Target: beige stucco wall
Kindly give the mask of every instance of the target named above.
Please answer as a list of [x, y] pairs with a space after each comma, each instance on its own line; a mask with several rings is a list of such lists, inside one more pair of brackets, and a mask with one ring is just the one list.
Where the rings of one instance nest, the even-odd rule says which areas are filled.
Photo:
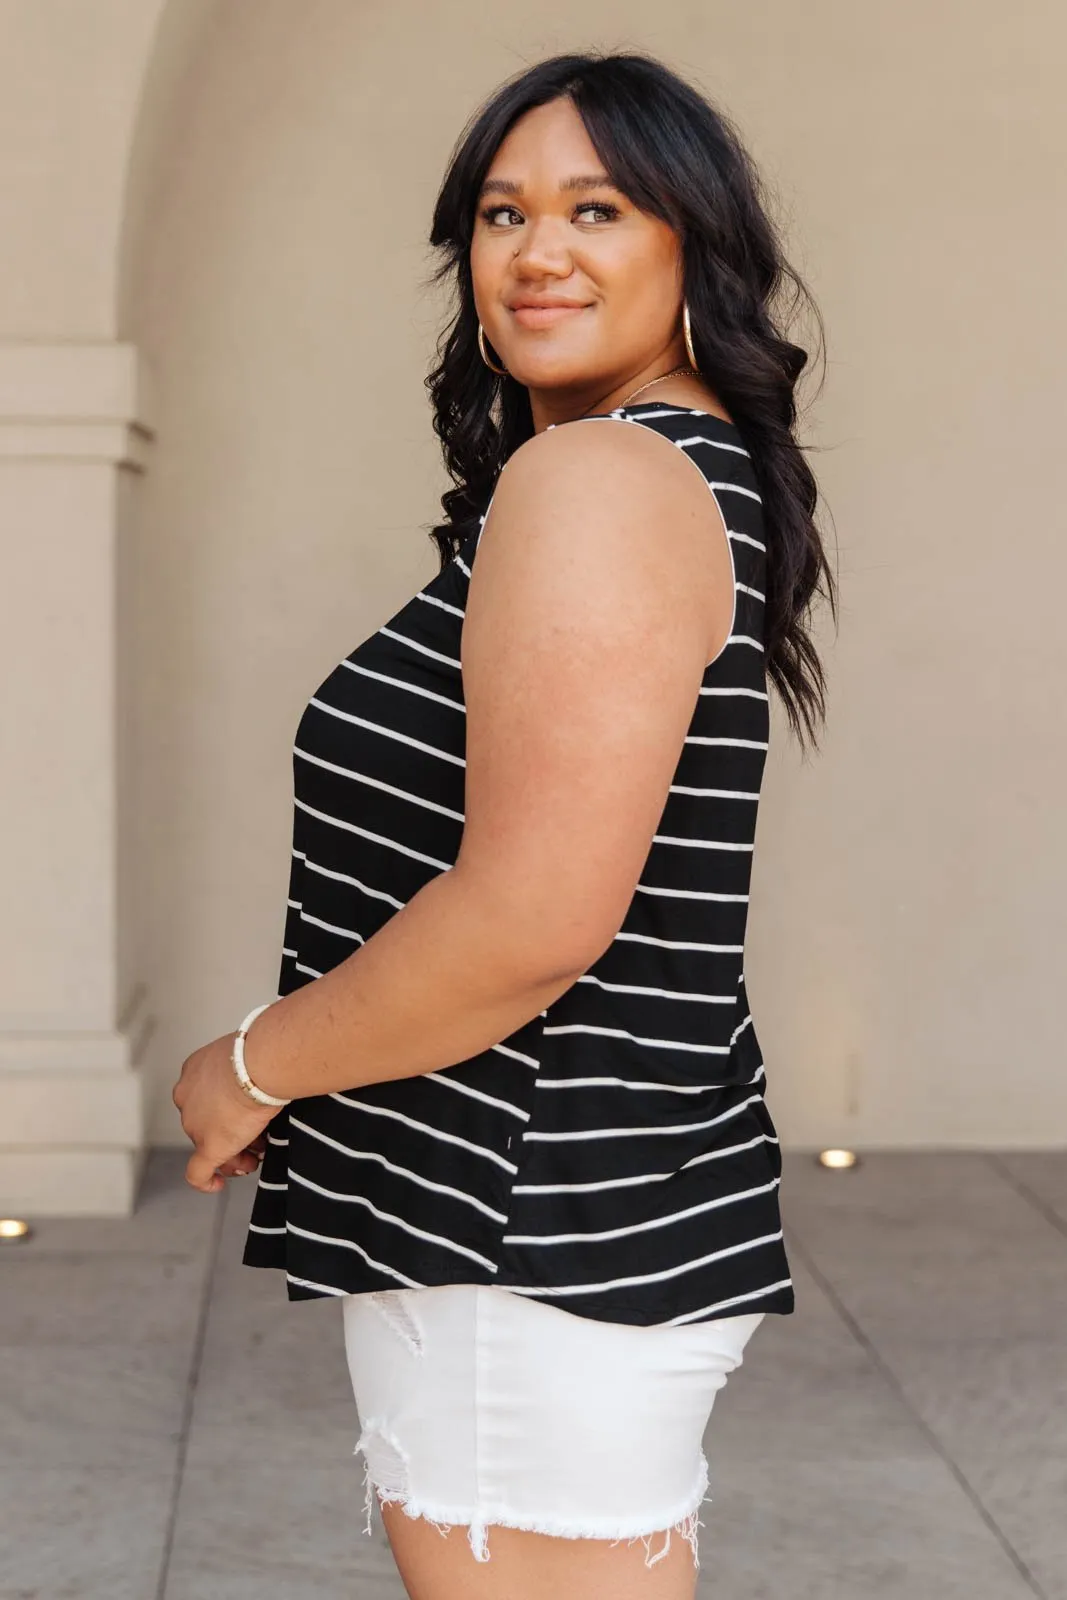
[[[132, 962], [157, 1022], [145, 1057], [150, 1137], [181, 1140], [167, 1091], [182, 1057], [274, 992], [288, 858], [290, 746], [303, 701], [332, 665], [437, 569], [426, 534], [442, 479], [422, 387], [437, 325], [423, 241], [444, 159], [467, 113], [499, 79], [546, 52], [593, 43], [646, 47], [692, 74], [734, 114], [778, 195], [792, 251], [820, 300], [830, 334], [828, 378], [806, 429], [837, 529], [843, 606], [839, 638], [823, 625], [832, 714], [822, 756], [802, 765], [777, 719], [760, 826], [750, 930], [749, 990], [768, 1065], [769, 1103], [787, 1145], [1065, 1144], [1067, 1089], [1053, 1007], [1064, 947], [1065, 861], [1061, 817], [1067, 738], [1056, 712], [1060, 593], [1067, 575], [1054, 473], [1064, 403], [1063, 211], [1055, 205], [1067, 136], [1056, 66], [1067, 46], [1067, 17], [1053, 0], [867, 6], [844, 0], [739, 7], [714, 0], [555, 0], [538, 8], [345, 0], [193, 0], [160, 4], [107, 0], [84, 39], [68, 37], [70, 4], [7, 4], [56, 82], [51, 111], [34, 111], [35, 158], [16, 211], [45, 220], [0, 258], [0, 298], [9, 338], [125, 338], [154, 373], [156, 437], [128, 519], [130, 760], [119, 829], [133, 862], [124, 892]], [[25, 113], [0, 95], [7, 166]], [[64, 95], [92, 108], [74, 140]], [[44, 251], [61, 218], [77, 247]], [[124, 40], [126, 72], [113, 94], [114, 54]]]

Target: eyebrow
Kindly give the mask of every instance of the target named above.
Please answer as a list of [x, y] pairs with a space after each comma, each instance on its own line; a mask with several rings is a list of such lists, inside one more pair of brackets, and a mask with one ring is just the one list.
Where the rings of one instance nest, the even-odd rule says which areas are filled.
[[[600, 172], [589, 174], [577, 174], [561, 180], [559, 186], [561, 193], [600, 187], [617, 188], [607, 173]], [[487, 178], [480, 189], [480, 196], [493, 192], [519, 197], [523, 194], [523, 185], [514, 179], [502, 178]]]

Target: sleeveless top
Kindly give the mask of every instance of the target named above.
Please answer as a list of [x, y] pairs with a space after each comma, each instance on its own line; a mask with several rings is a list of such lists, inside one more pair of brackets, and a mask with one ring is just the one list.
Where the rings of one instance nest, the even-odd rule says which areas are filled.
[[[755, 1312], [791, 1313], [794, 1297], [779, 1211], [780, 1145], [764, 1098], [765, 1070], [746, 995], [743, 958], [757, 808], [770, 733], [763, 636], [766, 551], [757, 481], [737, 426], [710, 414], [661, 401], [575, 420], [649, 427], [682, 450], [704, 477], [724, 517], [734, 571], [734, 609], [729, 639], [705, 672], [660, 821], [623, 922], [611, 945], [557, 1000], [515, 1032], [473, 1057], [426, 1074], [293, 1100], [270, 1121], [243, 1256], [245, 1265], [284, 1269], [289, 1300], [456, 1283], [495, 1285], [595, 1319], [642, 1325], [684, 1323]], [[465, 712], [459, 649], [465, 599], [488, 504], [477, 526], [442, 571], [328, 675], [300, 716], [294, 749], [294, 835], [279, 996], [308, 983], [353, 953], [427, 882], [456, 863], [464, 822]]]

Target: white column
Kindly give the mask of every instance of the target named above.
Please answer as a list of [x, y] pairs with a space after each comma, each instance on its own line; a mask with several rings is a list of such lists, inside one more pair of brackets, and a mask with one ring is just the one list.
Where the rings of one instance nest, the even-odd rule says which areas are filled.
[[137, 483], [152, 435], [147, 375], [136, 350], [126, 343], [0, 343], [0, 519], [3, 559], [0, 575], [0, 945], [6, 956], [0, 971], [0, 1214], [120, 1215], [131, 1212], [145, 1144], [139, 1064], [151, 1024], [144, 987], [139, 981], [132, 878], [134, 762], [125, 700], [131, 632], [128, 544], [133, 534]]

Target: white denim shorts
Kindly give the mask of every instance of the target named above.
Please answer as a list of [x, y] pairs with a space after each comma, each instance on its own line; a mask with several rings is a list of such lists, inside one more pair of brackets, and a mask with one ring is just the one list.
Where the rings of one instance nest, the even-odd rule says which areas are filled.
[[489, 1560], [488, 1530], [494, 1524], [572, 1538], [644, 1540], [647, 1566], [666, 1555], [673, 1530], [688, 1540], [697, 1564], [698, 1509], [708, 1496], [709, 1476], [702, 1440], [716, 1394], [742, 1360], [745, 1345], [766, 1313], [758, 1312], [690, 1324], [643, 1327], [594, 1320], [496, 1287], [459, 1285], [343, 1296], [344, 1341], [361, 1430], [353, 1453], [364, 1455], [368, 1532], [375, 1495], [446, 1529], [465, 1525], [475, 1559]]

